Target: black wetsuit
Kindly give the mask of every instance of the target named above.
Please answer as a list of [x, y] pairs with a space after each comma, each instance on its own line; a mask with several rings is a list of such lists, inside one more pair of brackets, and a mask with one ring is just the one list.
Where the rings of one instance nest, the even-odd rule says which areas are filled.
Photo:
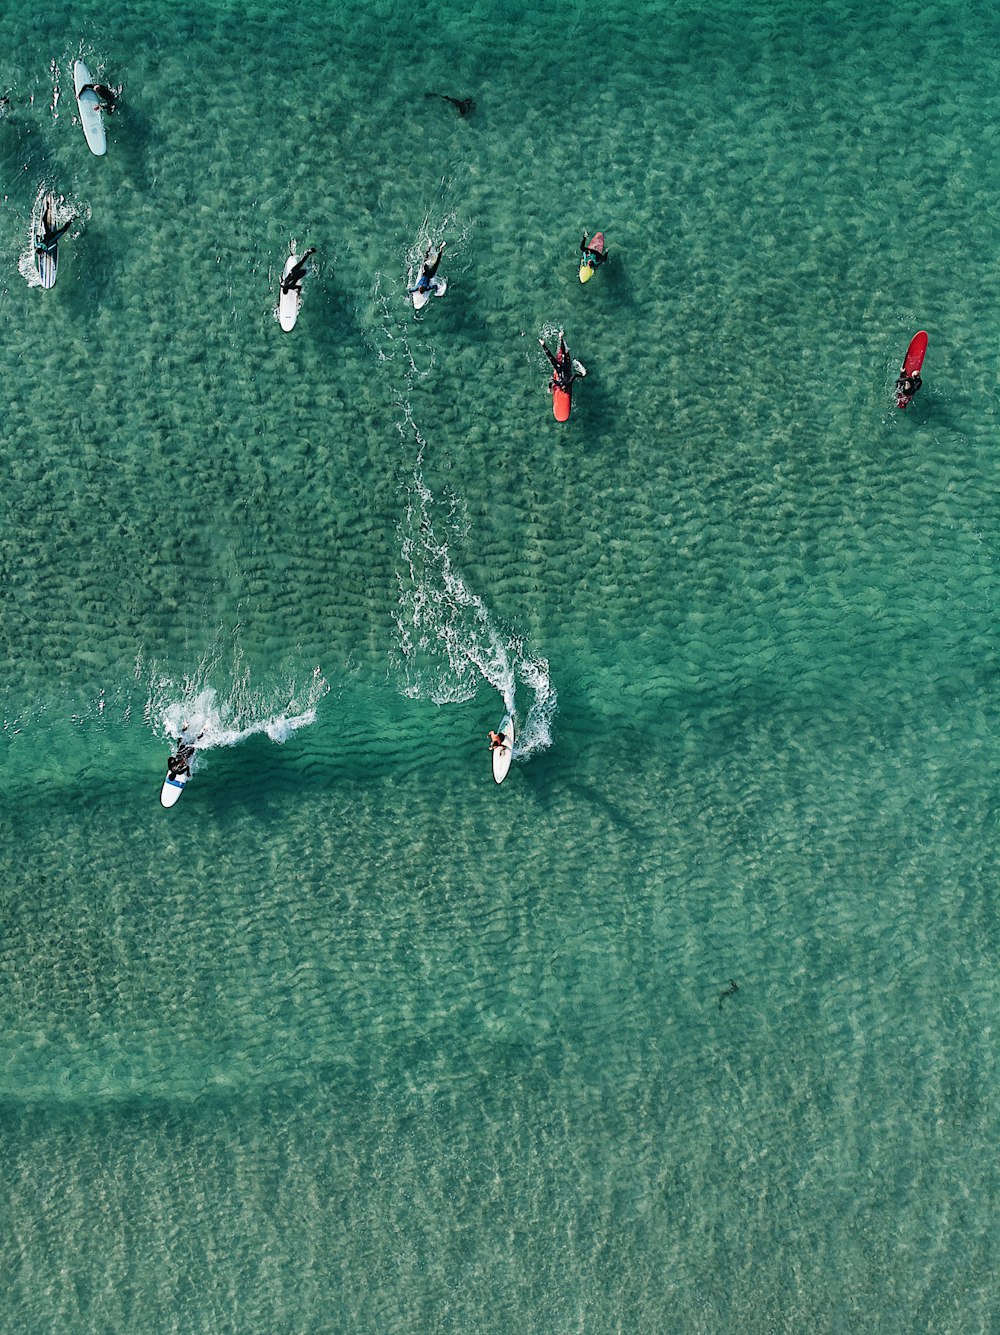
[[195, 753], [195, 747], [178, 739], [178, 751], [168, 759], [167, 770], [169, 778], [176, 779], [183, 775], [190, 775], [190, 761]]
[[558, 388], [568, 392], [574, 380], [578, 378], [577, 374], [572, 368], [572, 361], [564, 340], [561, 335], [558, 350], [554, 356], [543, 341], [539, 340], [541, 346], [552, 366], [554, 373], [550, 382], [550, 389]]
[[281, 292], [286, 293], [298, 288], [305, 274], [308, 259], [315, 253], [315, 248], [309, 248], [284, 278], [280, 282]]
[[71, 227], [73, 219], [70, 220], [55, 230], [50, 230], [48, 223], [43, 220], [43, 236], [36, 242], [35, 249], [36, 253], [41, 254], [51, 253], [55, 250], [58, 239]]

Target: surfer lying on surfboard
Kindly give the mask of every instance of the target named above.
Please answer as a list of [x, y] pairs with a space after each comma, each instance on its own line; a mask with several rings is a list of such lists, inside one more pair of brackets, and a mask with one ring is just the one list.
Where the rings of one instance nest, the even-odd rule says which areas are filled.
[[895, 388], [899, 408], [905, 408], [922, 385], [922, 381], [919, 373], [915, 372], [911, 374], [903, 371], [897, 380]]
[[431, 287], [447, 242], [442, 241], [439, 247], [435, 258], [431, 261], [432, 247], [427, 248], [417, 282], [414, 286], [407, 289], [410, 294], [427, 292]]
[[574, 381], [580, 377], [580, 372], [570, 356], [564, 337], [564, 332], [560, 330], [557, 351], [555, 355], [548, 349], [543, 338], [539, 338], [539, 343], [553, 368], [553, 373], [548, 386], [550, 392], [554, 392], [558, 389], [568, 393]]
[[588, 244], [588, 234], [584, 231], [579, 248], [584, 257], [583, 261], [592, 271], [607, 261], [609, 257], [607, 250], [603, 249], [593, 249]]
[[89, 83], [82, 86], [79, 90], [78, 96], [88, 90], [94, 92], [98, 100], [99, 109], [109, 115], [114, 112], [120, 95], [120, 87], [117, 92], [105, 84], [95, 83]]
[[492, 751], [503, 748], [506, 743], [506, 736], [504, 732], [497, 733], [490, 729], [488, 736], [490, 740], [489, 749]]
[[288, 293], [294, 290], [301, 290], [301, 286], [306, 270], [308, 260], [315, 252], [315, 248], [309, 248], [292, 268], [280, 281], [280, 289], [282, 293]]
[[[190, 762], [195, 753], [196, 748], [194, 744], [184, 740], [185, 726], [182, 730], [182, 736], [177, 739], [177, 752], [169, 757], [167, 764], [167, 777], [175, 780], [183, 776], [190, 777], [191, 773]], [[200, 741], [204, 734], [202, 731], [194, 741]]]
[[74, 220], [72, 216], [63, 226], [56, 227], [55, 209], [53, 196], [48, 195], [40, 222], [40, 231], [36, 239], [35, 250], [37, 255], [51, 253], [55, 250], [59, 238], [71, 227]]

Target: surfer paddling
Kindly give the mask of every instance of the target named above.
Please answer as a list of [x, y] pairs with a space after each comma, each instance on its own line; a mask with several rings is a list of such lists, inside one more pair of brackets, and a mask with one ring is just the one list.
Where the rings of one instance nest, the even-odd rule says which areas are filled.
[[912, 338], [906, 352], [895, 387], [896, 404], [899, 409], [905, 410], [921, 386], [920, 372], [923, 364], [927, 348], [928, 336], [926, 331], [920, 330]]
[[[167, 763], [167, 774], [169, 779], [175, 780], [191, 776], [190, 762], [195, 753], [196, 747], [194, 743], [185, 740], [188, 729], [186, 723], [182, 728], [182, 735], [177, 740], [177, 752], [170, 756]], [[204, 731], [196, 737], [195, 742], [200, 741], [204, 735]]]
[[312, 247], [307, 250], [281, 279], [279, 284], [281, 292], [287, 294], [293, 291], [300, 292], [309, 259], [315, 252], [316, 248]]
[[35, 248], [36, 254], [43, 255], [55, 252], [58, 240], [73, 225], [73, 217], [60, 226], [56, 226], [56, 207], [54, 198], [50, 193], [46, 199], [40, 223], [40, 230], [36, 238]]
[[416, 285], [407, 289], [410, 295], [427, 293], [432, 287], [442, 257], [446, 242], [442, 241], [433, 260], [431, 258], [433, 247], [427, 248]]
[[488, 735], [492, 770], [494, 781], [498, 784], [503, 781], [510, 769], [513, 757], [513, 747], [515, 742], [514, 721], [509, 714], [502, 722], [500, 731], [489, 730]]
[[607, 250], [602, 247], [598, 249], [593, 248], [589, 243], [588, 234], [584, 231], [579, 248], [583, 256], [583, 263], [593, 271], [608, 260], [609, 256]]
[[898, 406], [903, 409], [908, 405], [923, 383], [918, 372], [910, 373], [903, 371], [897, 380], [895, 388]]
[[554, 371], [548, 385], [549, 391], [553, 393], [558, 389], [568, 394], [573, 383], [580, 375], [570, 355], [564, 339], [564, 333], [560, 329], [557, 351], [554, 355], [547, 346], [543, 338], [539, 338], [539, 343]]

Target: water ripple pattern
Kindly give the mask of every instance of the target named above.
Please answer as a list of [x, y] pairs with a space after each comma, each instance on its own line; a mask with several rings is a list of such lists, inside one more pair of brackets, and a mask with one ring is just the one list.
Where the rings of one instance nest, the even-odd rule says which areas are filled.
[[[997, 636], [1000, 10], [980, 0], [891, 13], [858, 0], [698, 5], [656, 0], [541, 6], [205, 0], [179, 5], [10, 0], [0, 11], [0, 837], [0, 1331], [49, 1335], [452, 1335], [870, 1333], [956, 1335], [1000, 1329], [996, 1270], [1000, 720]], [[121, 93], [103, 158], [88, 152], [72, 95], [74, 59]], [[584, 367], [569, 423], [555, 423], [538, 336], [561, 329]], [[32, 218], [49, 189], [69, 218], [54, 289], [33, 283]], [[158, 804], [166, 757], [182, 722], [206, 730], [194, 780], [174, 809]], [[315, 251], [294, 331], [275, 324], [276, 287], [292, 240]], [[404, 290], [428, 243], [446, 238], [447, 294], [415, 315]], [[513, 703], [525, 757], [496, 788], [485, 737]], [[922, 390], [902, 414], [891, 387], [915, 330], [929, 332]], [[578, 241], [600, 228], [612, 259], [581, 286]]]

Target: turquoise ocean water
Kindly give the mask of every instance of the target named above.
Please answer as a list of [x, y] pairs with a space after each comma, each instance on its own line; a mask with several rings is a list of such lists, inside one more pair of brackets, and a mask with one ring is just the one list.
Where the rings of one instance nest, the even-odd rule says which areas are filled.
[[[997, 330], [1000, 319], [1000, 13], [986, 1], [899, 12], [861, 3], [504, 5], [53, 5], [12, 0], [0, 22], [0, 379], [4, 402], [0, 605], [0, 1330], [15, 1332], [960, 1332], [998, 1329], [998, 675]], [[78, 55], [123, 92], [103, 160], [89, 154], [74, 113], [71, 64]], [[49, 187], [74, 217], [52, 292], [31, 283], [30, 217]], [[566, 426], [553, 422], [538, 339], [562, 328], [586, 371]], [[157, 802], [172, 735], [185, 717], [207, 731], [193, 781], [174, 811]], [[318, 248], [292, 335], [275, 323], [277, 278], [292, 241]], [[448, 293], [415, 319], [403, 286], [428, 241], [446, 239]], [[890, 390], [910, 335], [929, 331], [923, 391], [903, 415]], [[502, 788], [492, 783], [485, 734], [515, 708], [522, 748]], [[603, 229], [613, 261], [584, 288], [576, 279], [579, 234]], [[476, 99], [467, 118], [429, 92]]]

